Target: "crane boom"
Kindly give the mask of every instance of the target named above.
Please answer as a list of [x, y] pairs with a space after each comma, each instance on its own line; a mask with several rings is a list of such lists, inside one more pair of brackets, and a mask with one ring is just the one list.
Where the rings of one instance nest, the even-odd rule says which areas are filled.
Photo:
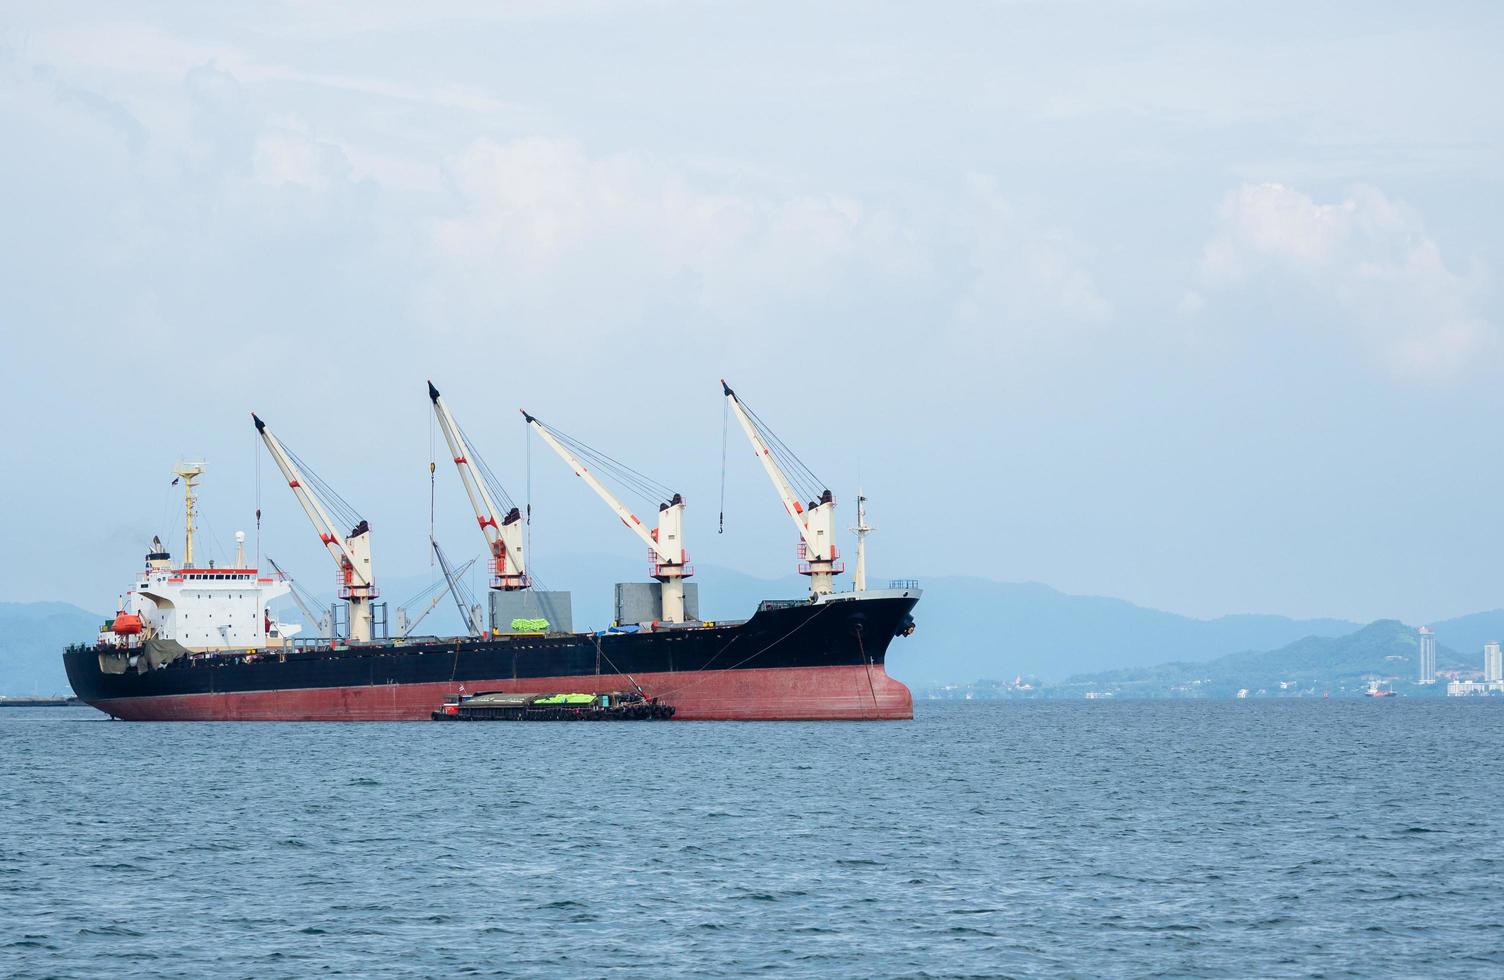
[[[398, 636], [404, 638], [409, 637], [426, 616], [443, 601], [444, 597], [449, 590], [447, 577], [442, 581], [433, 583], [408, 600], [397, 610]], [[477, 559], [472, 558], [453, 570], [453, 577], [457, 580], [463, 577], [475, 563]], [[412, 616], [411, 610], [418, 607], [420, 603], [426, 603], [416, 616]], [[467, 629], [469, 620], [467, 615]]]
[[405, 639], [409, 637], [426, 616], [442, 602], [443, 594], [442, 590], [427, 599], [427, 604], [417, 616], [410, 619], [406, 618], [408, 614], [406, 606], [398, 609], [398, 637]]
[[801, 537], [808, 548], [815, 549], [817, 545], [807, 519], [805, 509], [784, 473], [772, 456], [771, 450], [732, 389], [722, 380], [724, 394], [745, 433], [752, 444], [755, 453], [774, 486], [787, 512], [795, 524]]
[[640, 538], [665, 562], [678, 562], [682, 560], [682, 552], [669, 549], [667, 542], [660, 543], [642, 524], [639, 518], [617, 499], [551, 432], [534, 417], [524, 411], [523, 416], [545, 441], [573, 470], [616, 514], [623, 524]]
[[492, 558], [491, 588], [508, 591], [530, 587], [524, 556], [522, 519], [518, 508], [514, 507], [502, 517], [458, 424], [431, 380], [428, 387], [432, 405]]
[[431, 538], [431, 545], [445, 579], [448, 589], [454, 600], [469, 634], [473, 637], [483, 636], [483, 631], [462, 597], [458, 580], [458, 575], [463, 573], [452, 570], [446, 557], [435, 539]]
[[342, 534], [318, 499], [305, 485], [305, 478], [290, 455], [262, 420], [252, 412], [255, 427], [322, 542], [339, 568], [340, 596], [350, 603], [350, 639], [358, 641], [369, 641], [372, 637], [372, 619], [370, 600], [378, 595], [372, 579], [368, 523], [362, 521], [347, 534]]
[[661, 583], [660, 596], [663, 620], [672, 623], [685, 622], [684, 579], [694, 573], [687, 564], [687, 553], [683, 547], [683, 514], [685, 505], [682, 497], [677, 493], [660, 505], [657, 528], [650, 532], [635, 515], [591, 473], [581, 460], [573, 453], [542, 423], [524, 410], [522, 413], [528, 424], [612, 510], [626, 527], [648, 545], [651, 564], [650, 574]]
[[732, 389], [722, 380], [723, 392], [790, 517], [794, 521], [800, 536], [800, 573], [810, 576], [812, 594], [818, 596], [834, 592], [833, 576], [844, 571], [844, 565], [837, 561], [838, 551], [834, 541], [834, 499], [828, 489], [823, 490], [818, 500], [810, 501], [808, 506], [801, 504], [790, 481], [773, 456], [771, 449], [760, 428]]

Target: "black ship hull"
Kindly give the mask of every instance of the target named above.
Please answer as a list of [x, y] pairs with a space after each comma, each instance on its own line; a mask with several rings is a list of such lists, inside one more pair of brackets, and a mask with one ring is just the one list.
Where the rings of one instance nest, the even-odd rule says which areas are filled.
[[137, 720], [426, 720], [444, 698], [462, 688], [470, 691], [605, 693], [633, 689], [673, 707], [675, 720], [911, 719], [911, 692], [885, 673], [886, 651], [894, 637], [910, 631], [917, 590], [845, 595], [820, 602], [767, 603], [747, 622], [616, 634], [521, 635], [291, 648], [183, 657], [159, 668], [107, 672], [100, 649], [74, 646], [64, 654], [69, 680], [80, 699], [120, 719]]

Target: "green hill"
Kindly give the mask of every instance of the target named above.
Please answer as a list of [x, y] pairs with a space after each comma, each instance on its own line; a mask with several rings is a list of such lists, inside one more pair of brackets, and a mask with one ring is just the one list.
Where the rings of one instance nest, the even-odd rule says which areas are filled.
[[[1307, 637], [1274, 650], [1231, 654], [1201, 663], [1172, 662], [1151, 667], [1077, 675], [1049, 690], [1052, 694], [1068, 696], [1084, 694], [1087, 690], [1109, 692], [1120, 697], [1230, 697], [1245, 688], [1253, 695], [1282, 696], [1354, 694], [1363, 690], [1372, 676], [1393, 681], [1397, 693], [1429, 696], [1444, 693], [1443, 685], [1416, 685], [1419, 638], [1414, 629], [1394, 620], [1379, 620], [1351, 634], [1335, 637]], [[1472, 667], [1474, 660], [1438, 643], [1437, 668]]]

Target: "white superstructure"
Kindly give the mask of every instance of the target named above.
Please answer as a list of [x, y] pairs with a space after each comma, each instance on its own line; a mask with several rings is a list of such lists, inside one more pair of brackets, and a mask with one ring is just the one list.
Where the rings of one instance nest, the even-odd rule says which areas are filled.
[[[107, 643], [128, 648], [150, 639], [172, 640], [193, 651], [278, 646], [301, 629], [298, 625], [283, 624], [273, 619], [267, 604], [291, 590], [282, 575], [262, 575], [257, 568], [244, 567], [243, 549], [237, 546], [237, 567], [216, 567], [212, 560], [202, 568], [186, 558], [194, 551], [195, 480], [203, 471], [203, 463], [181, 464], [174, 470], [185, 489], [185, 516], [184, 565], [175, 568], [159, 538], [154, 538], [143, 569], [123, 597], [112, 627], [103, 634]], [[245, 539], [237, 532], [237, 545]]]
[[272, 618], [267, 606], [270, 601], [289, 592], [289, 586], [277, 576], [263, 576], [254, 568], [181, 568], [157, 567], [151, 562], [125, 597], [124, 612], [139, 618], [143, 638], [171, 639], [192, 650], [239, 648], [251, 649], [277, 645], [300, 630], [301, 626], [281, 624]]

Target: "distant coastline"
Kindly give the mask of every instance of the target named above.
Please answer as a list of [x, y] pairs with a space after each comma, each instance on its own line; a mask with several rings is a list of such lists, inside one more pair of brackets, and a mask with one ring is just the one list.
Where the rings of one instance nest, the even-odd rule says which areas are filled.
[[1150, 667], [1137, 667], [1073, 675], [1058, 683], [1021, 674], [1008, 681], [981, 679], [968, 683], [929, 686], [916, 692], [918, 697], [931, 700], [1100, 699], [1238, 699], [1355, 698], [1368, 696], [1372, 687], [1380, 686], [1400, 697], [1444, 698], [1457, 683], [1481, 687], [1483, 657], [1437, 643], [1434, 678], [1423, 682], [1419, 668], [1419, 631], [1395, 620], [1379, 620], [1346, 635], [1334, 637], [1310, 636], [1273, 650], [1236, 653], [1201, 662], [1172, 661]]

